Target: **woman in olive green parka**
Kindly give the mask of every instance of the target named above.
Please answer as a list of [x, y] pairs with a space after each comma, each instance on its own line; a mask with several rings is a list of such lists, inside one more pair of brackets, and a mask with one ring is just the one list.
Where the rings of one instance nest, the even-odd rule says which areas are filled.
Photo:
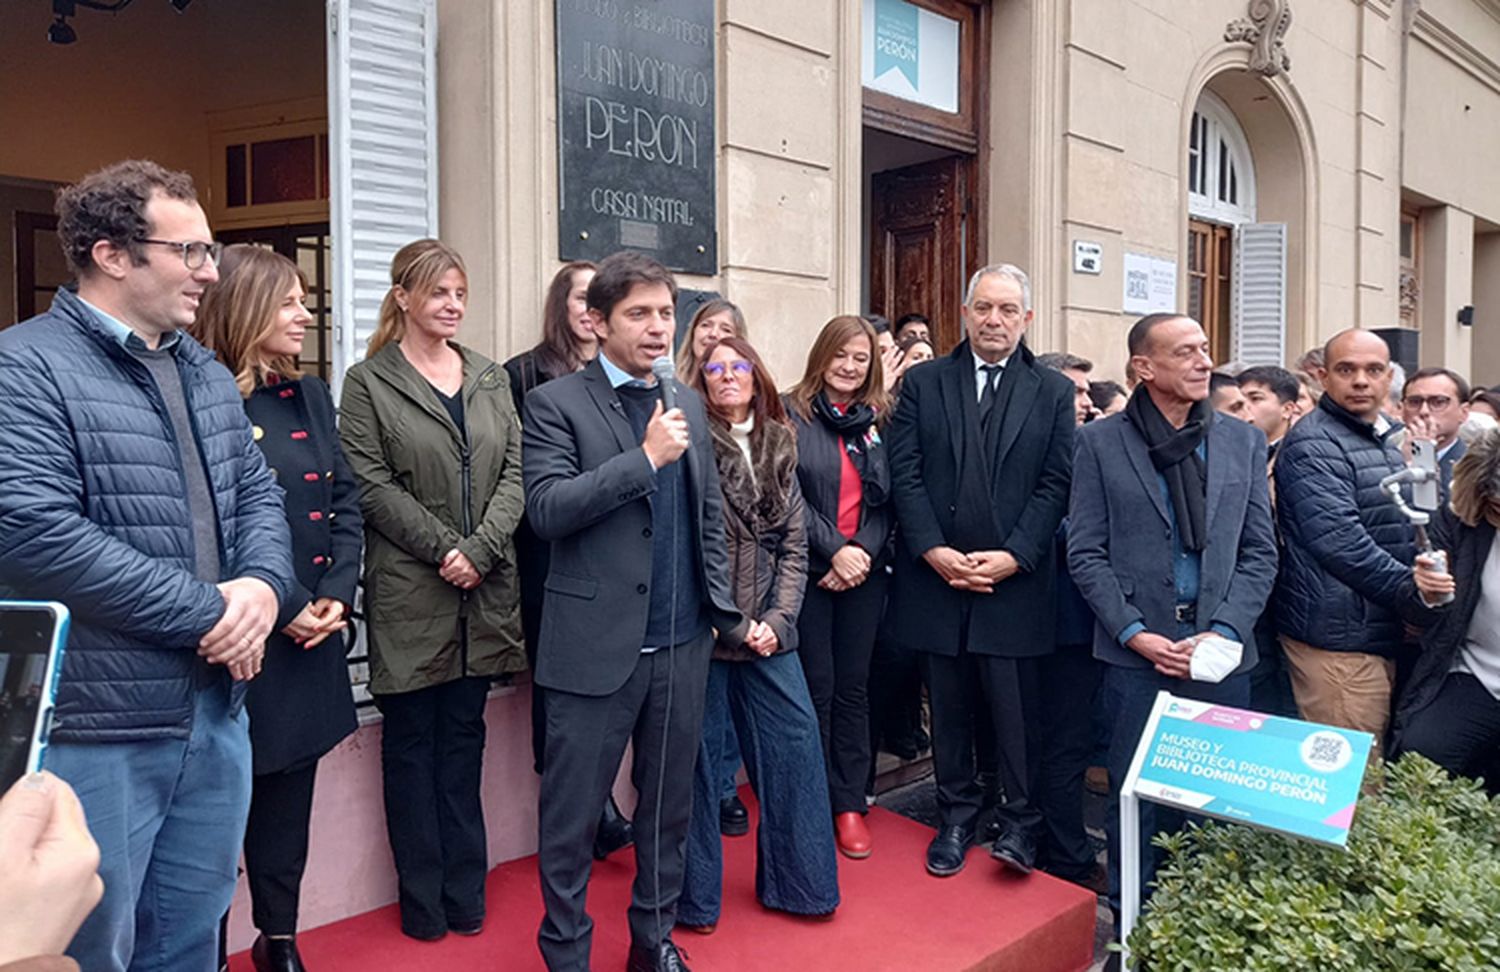
[[343, 383], [340, 437], [360, 487], [366, 539], [364, 579], [371, 691], [383, 716], [382, 758], [388, 831], [398, 872], [403, 933], [427, 941], [451, 932], [476, 935], [483, 927], [487, 849], [479, 790], [485, 732], [484, 710], [490, 679], [525, 668], [512, 535], [523, 512], [520, 429], [505, 370], [454, 341], [467, 298], [467, 277], [460, 255], [437, 240], [420, 240], [401, 248], [392, 264], [392, 285], [365, 360], [351, 368]]
[[[427, 383], [392, 342], [347, 373], [342, 398], [342, 439], [362, 488], [362, 509], [366, 517], [365, 598], [371, 663], [370, 690], [376, 694], [406, 692], [469, 675], [493, 677], [526, 669], [512, 535], [524, 507], [520, 475], [520, 432], [504, 368], [475, 352], [457, 346], [463, 361], [462, 391], [469, 449], [468, 491], [464, 483], [464, 438]], [[467, 592], [441, 579], [437, 565], [452, 548], [464, 553], [484, 580]]]

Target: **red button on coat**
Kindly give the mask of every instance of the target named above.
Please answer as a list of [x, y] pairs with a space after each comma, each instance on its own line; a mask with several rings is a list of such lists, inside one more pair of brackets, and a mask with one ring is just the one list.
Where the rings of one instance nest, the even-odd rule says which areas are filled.
[[313, 482], [319, 481], [320, 477], [316, 472], [309, 472], [304, 474], [304, 481]]
[[320, 521], [323, 517], [323, 513], [320, 511], [311, 511], [309, 514], [309, 519], [313, 521]]
[[312, 558], [313, 565], [322, 565], [325, 561], [326, 557], [319, 555]]
[[298, 430], [290, 433], [290, 437], [295, 440], [304, 440], [308, 438], [308, 432], [304, 430]]

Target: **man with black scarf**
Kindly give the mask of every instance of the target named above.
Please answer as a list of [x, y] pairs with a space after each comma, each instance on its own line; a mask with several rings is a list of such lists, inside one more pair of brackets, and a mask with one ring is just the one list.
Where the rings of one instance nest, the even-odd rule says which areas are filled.
[[1028, 874], [1034, 864], [1041, 814], [1035, 801], [1034, 709], [1038, 700], [1036, 660], [1053, 648], [1056, 531], [1065, 511], [1075, 422], [1073, 383], [1058, 372], [1038, 366], [1022, 339], [1033, 318], [1028, 278], [1019, 268], [1003, 264], [983, 268], [970, 280], [962, 311], [968, 338], [948, 357], [908, 372], [889, 429], [891, 482], [899, 523], [897, 576], [890, 614], [895, 639], [921, 650], [932, 704], [934, 762], [941, 825], [927, 852], [927, 870], [937, 877], [961, 871], [974, 837], [983, 795], [975, 779], [974, 736], [979, 704], [989, 716], [1005, 800], [996, 810], [1001, 830], [990, 855], [1012, 869]]
[[[1208, 340], [1198, 322], [1176, 314], [1152, 314], [1136, 322], [1128, 336], [1129, 359], [1141, 379], [1124, 411], [1080, 430], [1072, 484], [1068, 560], [1073, 579], [1096, 615], [1094, 655], [1106, 664], [1102, 708], [1114, 716], [1108, 761], [1111, 786], [1122, 782], [1158, 691], [1241, 708], [1249, 706], [1249, 671], [1257, 661], [1253, 630], [1276, 580], [1277, 556], [1267, 491], [1265, 438], [1254, 426], [1215, 413], [1208, 403], [1211, 367]], [[1190, 680], [1190, 662], [1197, 638], [1210, 632], [1244, 645], [1240, 667], [1218, 683]], [[1155, 867], [1149, 836], [1176, 823], [1164, 809], [1142, 803], [1143, 882], [1150, 880]], [[1108, 818], [1111, 905], [1118, 916], [1120, 884], [1118, 816]]]

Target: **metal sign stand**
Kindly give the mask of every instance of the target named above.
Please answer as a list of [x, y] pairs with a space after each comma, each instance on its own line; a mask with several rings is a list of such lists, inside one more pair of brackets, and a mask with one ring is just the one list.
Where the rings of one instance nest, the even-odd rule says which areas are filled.
[[1136, 794], [1137, 782], [1149, 748], [1149, 742], [1154, 738], [1162, 713], [1173, 697], [1168, 693], [1160, 690], [1141, 735], [1128, 773], [1120, 789], [1120, 860], [1121, 886], [1120, 939], [1123, 949], [1122, 968], [1128, 968], [1130, 956], [1128, 940], [1139, 917], [1142, 893], [1140, 815], [1140, 797]]
[[[1130, 960], [1128, 941], [1139, 919], [1143, 895], [1141, 813], [1142, 800], [1213, 817], [1218, 816], [1206, 794], [1194, 794], [1178, 789], [1181, 784], [1163, 784], [1153, 774], [1142, 794], [1139, 780], [1153, 748], [1161, 721], [1170, 711], [1174, 720], [1180, 716], [1173, 704], [1201, 706], [1207, 704], [1178, 698], [1165, 691], [1159, 691], [1139, 739], [1128, 773], [1120, 788], [1120, 936], [1125, 964]], [[1256, 720], [1294, 723], [1308, 730], [1303, 747], [1323, 736], [1332, 736], [1347, 747], [1338, 765], [1317, 767], [1304, 747], [1301, 760], [1310, 769], [1342, 774], [1337, 784], [1351, 811], [1363, 776], [1372, 739], [1367, 734], [1267, 715], [1234, 710], [1247, 719], [1249, 729], [1261, 728]], [[1345, 847], [1349, 824], [1347, 820], [1330, 836], [1328, 820], [1305, 821], [1318, 824], [1319, 830], [1298, 829], [1296, 818], [1273, 824], [1244, 813], [1218, 819], [1341, 848]], [[1204, 798], [1204, 803], [1189, 801], [1188, 796]], [[1284, 746], [1287, 738], [1283, 733], [1278, 737]], [[1242, 739], [1250, 738], [1248, 734], [1236, 733]]]

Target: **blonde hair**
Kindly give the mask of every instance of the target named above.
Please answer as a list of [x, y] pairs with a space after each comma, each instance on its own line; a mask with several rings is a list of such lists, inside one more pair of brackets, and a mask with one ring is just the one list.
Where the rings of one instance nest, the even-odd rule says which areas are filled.
[[1450, 507], [1461, 521], [1472, 528], [1489, 515], [1489, 502], [1491, 498], [1500, 498], [1500, 428], [1482, 431], [1469, 443], [1466, 452], [1455, 464], [1452, 475]]
[[728, 313], [734, 328], [734, 336], [742, 340], [748, 340], [748, 329], [742, 310], [734, 303], [724, 298], [716, 298], [708, 301], [695, 312], [686, 331], [684, 340], [676, 358], [675, 367], [680, 380], [689, 380], [703, 362], [697, 360], [694, 352], [695, 340], [694, 336], [699, 323], [708, 317], [723, 313]]
[[889, 399], [884, 387], [881, 358], [877, 335], [872, 325], [863, 318], [852, 315], [839, 315], [827, 322], [810, 349], [803, 377], [787, 394], [793, 409], [804, 419], [810, 419], [812, 402], [825, 386], [824, 375], [839, 350], [853, 338], [862, 335], [868, 338], [871, 358], [869, 370], [863, 383], [852, 397], [853, 401], [871, 406], [883, 420], [888, 409]]
[[290, 356], [267, 358], [260, 350], [276, 326], [282, 302], [295, 283], [307, 294], [307, 280], [295, 263], [274, 251], [249, 244], [227, 246], [218, 262], [219, 280], [206, 291], [189, 333], [216, 356], [233, 375], [241, 394], [246, 398], [273, 373], [284, 378], [300, 378], [302, 373], [296, 359]]
[[402, 339], [406, 325], [406, 316], [396, 298], [397, 289], [404, 291], [412, 301], [425, 301], [448, 271], [457, 269], [467, 280], [467, 271], [462, 257], [456, 250], [436, 239], [420, 239], [404, 245], [393, 257], [391, 267], [391, 287], [382, 302], [378, 324], [367, 345], [366, 357], [372, 357], [388, 343]]

